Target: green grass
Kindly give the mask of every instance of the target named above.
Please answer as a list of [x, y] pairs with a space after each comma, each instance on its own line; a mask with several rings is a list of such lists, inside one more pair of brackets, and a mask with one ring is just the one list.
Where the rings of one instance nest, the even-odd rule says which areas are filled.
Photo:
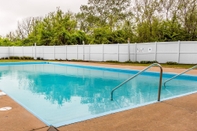
[[39, 61], [37, 60], [21, 60], [9, 59], [3, 59], [5, 60], [0, 60], [0, 62], [26, 62], [35, 61]]
[[[151, 64], [144, 64], [129, 62], [115, 62], [111, 61], [113, 62], [109, 61], [111, 62], [107, 61], [109, 62], [92, 62], [95, 63], [108, 64], [115, 65], [130, 66], [144, 66], [146, 67], [150, 65]], [[177, 64], [173, 65], [165, 64], [161, 64], [162, 67], [169, 68], [180, 68], [187, 69], [192, 67], [193, 66], [195, 65], [193, 64]], [[0, 62], [28, 62], [35, 61], [33, 62], [38, 61], [46, 61], [44, 60], [23, 60], [7, 59], [2, 59], [4, 60], [0, 60]], [[59, 61], [55, 60], [51, 60], [49, 61], [57, 62]], [[67, 62], [62, 60], [60, 61], [59, 62]], [[75, 61], [72, 62], [79, 62], [77, 61], [73, 60]], [[78, 61], [80, 62], [82, 62], [82, 61]], [[69, 61], [71, 62], [73, 61]]]
[[169, 68], [180, 68], [187, 69], [192, 67], [196, 65], [194, 64], [184, 64], [170, 65], [166, 64], [162, 64], [161, 63], [162, 67]]
[[[168, 68], [180, 68], [187, 69], [192, 67], [196, 64], [177, 64], [173, 65], [165, 64], [159, 64], [163, 67]], [[148, 66], [152, 64], [147, 64], [133, 63], [129, 63], [119, 62], [115, 63], [111, 62], [101, 62], [103, 63], [117, 65], [130, 66], [128, 65], [133, 66]]]

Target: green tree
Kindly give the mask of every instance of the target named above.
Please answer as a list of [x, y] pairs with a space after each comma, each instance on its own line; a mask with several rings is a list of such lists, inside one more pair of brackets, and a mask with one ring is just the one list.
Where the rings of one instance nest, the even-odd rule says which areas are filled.
[[108, 39], [108, 38], [110, 34], [110, 29], [108, 27], [104, 27], [102, 28], [95, 28], [93, 31], [93, 33], [90, 37], [91, 39], [89, 43], [92, 44], [109, 44], [110, 42]]
[[82, 44], [83, 42], [91, 44], [114, 43], [126, 43], [128, 38], [129, 38], [131, 42], [142, 42], [165, 41], [190, 40], [197, 40], [197, 0], [117, 0], [88, 0], [87, 5], [81, 5], [80, 9], [81, 11], [75, 14], [68, 11], [64, 12], [59, 8], [54, 12], [48, 13], [44, 18], [36, 17], [32, 17], [25, 19], [20, 23], [18, 21], [17, 31], [8, 33], [5, 38], [0, 38], [0, 45], [32, 45], [33, 43], [37, 43], [37, 45], [61, 45]]
[[89, 0], [88, 3], [88, 5], [82, 5], [80, 8], [82, 13], [78, 14], [78, 18], [83, 19], [83, 21], [81, 24], [81, 25], [83, 24], [83, 28], [87, 28], [85, 29], [91, 33], [91, 29], [92, 29], [100, 27], [104, 27], [109, 26], [110, 29], [113, 30], [117, 29], [119, 25], [123, 24], [122, 23], [128, 15], [130, 13], [129, 10], [130, 4], [130, 0], [106, 0]]
[[37, 43], [38, 43], [41, 45], [61, 45], [70, 44], [74, 44], [72, 40], [71, 40], [76, 31], [77, 25], [77, 23], [75, 19], [74, 18], [74, 14], [70, 12], [68, 12], [64, 13], [63, 11], [58, 8], [56, 12], [49, 13], [42, 21], [38, 22], [37, 26], [35, 27], [33, 31], [29, 36], [29, 38], [37, 37], [36, 42]]
[[184, 28], [185, 32], [185, 39], [188, 40], [197, 40], [197, 1], [195, 0], [179, 0], [178, 7], [177, 5], [178, 11], [179, 12], [176, 12], [177, 15], [180, 21]]

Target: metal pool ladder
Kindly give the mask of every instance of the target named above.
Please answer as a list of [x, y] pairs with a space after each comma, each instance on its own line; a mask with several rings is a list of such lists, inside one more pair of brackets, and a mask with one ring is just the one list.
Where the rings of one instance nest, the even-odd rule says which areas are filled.
[[146, 68], [136, 74], [123, 82], [119, 85], [117, 86], [113, 89], [112, 88], [111, 95], [111, 101], [113, 101], [113, 92], [117, 89], [121, 87], [123, 85], [137, 76], [143, 72], [154, 66], [158, 66], [160, 69], [160, 77], [159, 81], [158, 96], [158, 101], [160, 101], [161, 87], [162, 83], [162, 79], [163, 69], [161, 65], [157, 63], [154, 63], [150, 65]]
[[164, 86], [166, 87], [166, 83], [175, 78], [191, 70], [195, 68], [197, 68], [197, 65], [194, 66], [188, 69], [187, 70], [182, 72], [183, 73], [178, 74], [173, 77], [169, 79], [164, 82]]

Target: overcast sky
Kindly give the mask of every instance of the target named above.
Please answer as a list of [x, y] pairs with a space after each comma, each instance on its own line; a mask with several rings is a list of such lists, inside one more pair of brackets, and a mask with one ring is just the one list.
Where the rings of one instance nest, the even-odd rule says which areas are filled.
[[85, 4], [87, 4], [88, 0], [0, 0], [0, 35], [3, 36], [4, 36], [11, 31], [14, 31], [17, 27], [17, 22], [29, 17], [31, 17], [44, 16], [50, 12], [56, 11], [56, 7], [60, 7], [61, 10], [66, 12], [67, 11], [69, 10], [76, 13], [80, 11], [80, 5]]

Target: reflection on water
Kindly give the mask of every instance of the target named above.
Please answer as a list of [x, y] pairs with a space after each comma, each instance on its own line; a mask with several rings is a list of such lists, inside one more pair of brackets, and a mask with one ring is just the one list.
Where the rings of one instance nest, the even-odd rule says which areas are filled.
[[[87, 116], [89, 115], [107, 112], [124, 107], [133, 106], [140, 104], [157, 100], [158, 84], [158, 77], [145, 76], [141, 75], [126, 84], [114, 92], [114, 101], [110, 101], [110, 93], [112, 89], [128, 78], [134, 74], [96, 70], [87, 69], [83, 68], [55, 66], [47, 64], [45, 65], [34, 65], [18, 66], [0, 67], [0, 88], [6, 92], [15, 99], [27, 107], [33, 112], [38, 115], [51, 124], [60, 123], [60, 122]], [[171, 88], [162, 89], [162, 98], [170, 97], [174, 95], [178, 95], [179, 91], [177, 91], [177, 87], [178, 83], [184, 86], [188, 84], [186, 81], [175, 80], [175, 84], [171, 84]], [[190, 82], [190, 87], [186, 91], [191, 91], [196, 90], [193, 85], [196, 83]], [[185, 90], [183, 90], [179, 93], [185, 93]]]

